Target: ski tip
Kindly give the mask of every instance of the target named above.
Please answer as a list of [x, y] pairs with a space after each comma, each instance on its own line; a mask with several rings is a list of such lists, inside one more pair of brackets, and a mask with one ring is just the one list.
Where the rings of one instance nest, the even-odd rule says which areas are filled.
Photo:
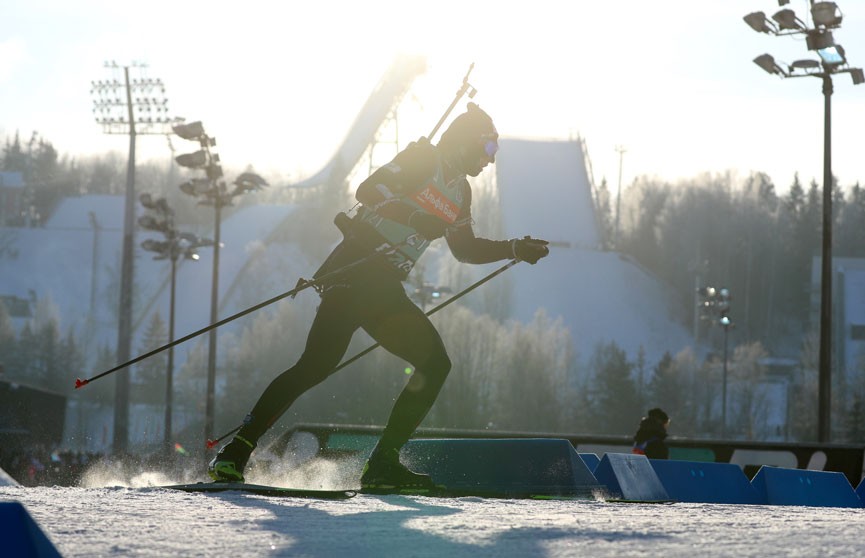
[[88, 384], [90, 382], [89, 381], [85, 379], [83, 380], [79, 378], [77, 378], [75, 384], [75, 389], [78, 389]]
[[206, 442], [206, 448], [208, 449], [212, 449], [218, 444], [219, 440], [212, 440], [208, 439]]

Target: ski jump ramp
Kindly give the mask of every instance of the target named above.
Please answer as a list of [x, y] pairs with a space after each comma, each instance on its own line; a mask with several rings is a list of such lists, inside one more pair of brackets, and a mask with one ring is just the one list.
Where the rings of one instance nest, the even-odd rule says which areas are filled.
[[330, 161], [314, 175], [291, 187], [310, 187], [323, 185], [333, 187], [341, 187], [351, 171], [374, 141], [378, 130], [394, 109], [398, 106], [416, 78], [426, 72], [426, 63], [424, 57], [407, 55], [399, 55], [375, 87], [350, 128], [345, 138]]

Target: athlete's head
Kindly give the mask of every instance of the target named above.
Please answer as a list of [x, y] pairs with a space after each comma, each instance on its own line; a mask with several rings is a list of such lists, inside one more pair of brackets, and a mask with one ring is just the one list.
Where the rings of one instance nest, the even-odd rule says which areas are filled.
[[490, 116], [475, 103], [469, 102], [467, 106], [467, 111], [456, 118], [442, 135], [438, 145], [443, 151], [451, 164], [457, 167], [459, 171], [473, 177], [478, 175], [488, 163], [495, 163], [495, 155], [498, 149], [498, 134]]

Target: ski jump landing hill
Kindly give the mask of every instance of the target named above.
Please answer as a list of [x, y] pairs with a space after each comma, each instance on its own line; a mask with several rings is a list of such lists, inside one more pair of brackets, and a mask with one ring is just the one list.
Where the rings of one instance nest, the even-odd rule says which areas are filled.
[[668, 351], [673, 354], [694, 344], [693, 338], [675, 317], [676, 309], [669, 289], [653, 275], [621, 254], [602, 250], [586, 161], [585, 144], [582, 140], [554, 141], [503, 139], [496, 160], [496, 180], [502, 212], [504, 235], [508, 238], [529, 235], [551, 241], [550, 255], [535, 266], [522, 265], [514, 267], [511, 279], [513, 288], [511, 304], [513, 318], [528, 322], [540, 308], [553, 318], [559, 317], [570, 330], [580, 360], [588, 360], [599, 344], [614, 342], [634, 359], [642, 346], [650, 367]]

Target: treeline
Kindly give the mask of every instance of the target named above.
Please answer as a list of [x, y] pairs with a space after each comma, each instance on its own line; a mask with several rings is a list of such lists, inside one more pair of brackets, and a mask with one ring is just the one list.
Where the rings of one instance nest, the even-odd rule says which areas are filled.
[[[117, 364], [116, 353], [113, 348], [102, 346], [95, 348], [95, 355], [86, 356], [81, 338], [71, 327], [61, 332], [62, 321], [56, 306], [50, 296], [36, 300], [33, 316], [26, 318], [13, 318], [4, 303], [0, 299], [0, 379], [19, 383], [69, 397], [73, 395], [92, 402], [103, 403], [114, 397], [113, 382], [98, 382], [79, 393], [74, 390], [76, 379], [89, 377], [95, 373], [111, 368]], [[136, 372], [139, 384], [144, 384], [155, 375], [148, 376], [146, 367], [144, 372]], [[143, 391], [132, 400], [151, 403], [154, 398]], [[163, 340], [168, 337], [163, 330], [152, 334]], [[22, 320], [22, 325], [16, 328], [12, 319]], [[164, 377], [164, 364], [159, 376]]]
[[[14, 136], [5, 138], [0, 159], [0, 171], [21, 172], [24, 184], [21, 213], [16, 216], [7, 216], [5, 225], [10, 226], [39, 226], [45, 223], [63, 198], [85, 195], [122, 195], [126, 192], [128, 154], [113, 152], [78, 158], [60, 154], [50, 141], [33, 132], [25, 142], [17, 131]], [[153, 161], [137, 162], [135, 172], [135, 193], [149, 192], [157, 196], [164, 196], [175, 211], [176, 222], [186, 224], [208, 223], [212, 221], [212, 212], [201, 209], [196, 199], [182, 193], [178, 186], [195, 173], [174, 165], [172, 154], [166, 150], [165, 162], [161, 164]], [[239, 198], [236, 203], [239, 207], [247, 203], [283, 202], [302, 197], [302, 192], [271, 189], [268, 194], [257, 193], [255, 197]], [[240, 173], [226, 169], [227, 180]], [[234, 208], [227, 207], [223, 215], [229, 216]]]
[[7, 225], [20, 226], [27, 224], [38, 225], [48, 217], [63, 197], [87, 194], [122, 194], [125, 190], [125, 168], [126, 158], [114, 153], [82, 160], [60, 155], [51, 142], [34, 132], [24, 141], [17, 132], [14, 136], [5, 139], [0, 162], [0, 170], [22, 173], [24, 185], [22, 214], [7, 220]]
[[[797, 355], [804, 339], [815, 324], [809, 322], [812, 297], [811, 271], [813, 258], [821, 256], [822, 236], [822, 187], [812, 180], [806, 190], [797, 173], [785, 193], [779, 195], [772, 180], [766, 174], [754, 174], [739, 182], [730, 173], [719, 175], [705, 175], [676, 184], [642, 177], [622, 192], [619, 235], [613, 230], [616, 222], [606, 184], [599, 189], [600, 217], [606, 246], [628, 254], [676, 289], [683, 307], [694, 308], [696, 286], [728, 287], [733, 295], [732, 317], [736, 325], [735, 335], [738, 342], [760, 342], [772, 355]], [[863, 258], [865, 253], [865, 191], [858, 182], [846, 188], [833, 184], [833, 255], [837, 258]]]
[[59, 393], [68, 394], [74, 385], [75, 376], [68, 380], [68, 373], [80, 372], [84, 366], [84, 358], [80, 349], [79, 342], [72, 330], [61, 333], [60, 322], [56, 307], [48, 297], [37, 302], [32, 319], [27, 320], [17, 333], [5, 304], [0, 300], [0, 379], [17, 381]]

